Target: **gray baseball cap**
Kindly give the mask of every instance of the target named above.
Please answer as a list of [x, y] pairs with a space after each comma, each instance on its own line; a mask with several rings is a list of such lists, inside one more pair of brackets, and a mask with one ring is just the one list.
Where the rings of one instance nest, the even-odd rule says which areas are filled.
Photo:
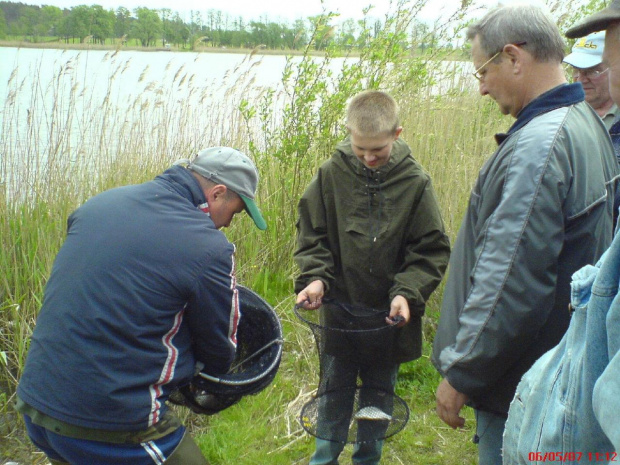
[[260, 230], [267, 230], [267, 224], [255, 202], [255, 195], [258, 183], [258, 172], [252, 160], [244, 154], [235, 149], [227, 147], [212, 147], [200, 151], [194, 159], [188, 164], [187, 169], [195, 172], [206, 178], [223, 185], [239, 195], [245, 204], [246, 211]]
[[607, 29], [610, 23], [620, 21], [620, 0], [613, 0], [609, 6], [598, 12], [591, 15], [581, 22], [566, 31], [566, 38], [577, 38], [585, 36], [593, 32], [605, 30]]
[[602, 61], [605, 39], [605, 31], [591, 33], [587, 36], [576, 41], [570, 54], [563, 61], [577, 68], [586, 69], [599, 65]]

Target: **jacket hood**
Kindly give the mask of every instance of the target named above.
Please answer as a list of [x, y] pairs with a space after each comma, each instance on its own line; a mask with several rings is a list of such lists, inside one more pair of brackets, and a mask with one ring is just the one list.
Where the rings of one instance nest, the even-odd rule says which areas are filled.
[[378, 175], [383, 175], [382, 178], [397, 167], [406, 159], [410, 156], [411, 151], [406, 142], [399, 138], [395, 140], [392, 149], [389, 160], [386, 164], [375, 170], [367, 168], [358, 158], [353, 152], [349, 135], [345, 139], [336, 146], [336, 152], [333, 156], [334, 161], [341, 166], [347, 166], [348, 169], [361, 176], [366, 176], [369, 171]]
[[155, 178], [156, 181], [165, 183], [168, 189], [174, 190], [198, 207], [206, 202], [206, 199], [198, 181], [194, 177], [190, 171], [183, 167], [179, 166], [172, 166]]

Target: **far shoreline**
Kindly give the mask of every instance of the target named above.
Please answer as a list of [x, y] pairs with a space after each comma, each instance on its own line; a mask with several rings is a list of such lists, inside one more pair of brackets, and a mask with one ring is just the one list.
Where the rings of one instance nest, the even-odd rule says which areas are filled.
[[[320, 51], [312, 51], [285, 49], [277, 50], [259, 46], [253, 49], [247, 48], [210, 47], [206, 46], [197, 47], [193, 49], [176, 47], [151, 46], [147, 47], [108, 44], [102, 45], [100, 44], [66, 43], [58, 41], [52, 42], [45, 42], [13, 41], [0, 40], [0, 47], [23, 48], [48, 49], [73, 50], [81, 50], [85, 51], [92, 50], [125, 51], [152, 52], [169, 52], [192, 53], [230, 53], [250, 55], [258, 54], [261, 55], [288, 55], [301, 56], [307, 54], [314, 56], [325, 56], [327, 53]], [[355, 53], [341, 56], [357, 57], [360, 53]]]
[[[60, 41], [40, 42], [0, 40], [0, 47], [13, 48], [51, 49], [87, 51], [91, 50], [102, 51], [114, 51], [161, 52], [196, 53], [209, 53], [275, 56], [305, 56], [326, 57], [327, 53], [323, 51], [310, 50], [276, 49], [269, 49], [262, 45], [252, 48], [237, 48], [201, 46], [192, 49], [175, 46], [168, 47], [158, 46], [143, 47], [134, 45], [108, 44], [101, 44], [67, 43]], [[462, 61], [462, 52], [453, 51], [440, 59], [444, 61]], [[332, 54], [330, 58], [360, 58], [360, 51]], [[410, 58], [419, 57], [425, 53], [411, 53]], [[432, 52], [428, 57], [434, 59]]]

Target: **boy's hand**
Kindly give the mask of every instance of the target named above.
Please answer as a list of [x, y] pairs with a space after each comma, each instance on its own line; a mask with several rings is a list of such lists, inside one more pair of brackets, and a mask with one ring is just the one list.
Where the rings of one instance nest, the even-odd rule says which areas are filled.
[[398, 295], [393, 298], [390, 307], [390, 313], [386, 320], [387, 324], [396, 324], [400, 327], [405, 325], [409, 322], [410, 318], [410, 312], [407, 300], [402, 296]]
[[320, 280], [316, 280], [311, 283], [297, 295], [296, 305], [300, 306], [306, 309], [311, 310], [317, 309], [321, 306], [322, 302], [322, 298], [324, 294], [324, 283]]

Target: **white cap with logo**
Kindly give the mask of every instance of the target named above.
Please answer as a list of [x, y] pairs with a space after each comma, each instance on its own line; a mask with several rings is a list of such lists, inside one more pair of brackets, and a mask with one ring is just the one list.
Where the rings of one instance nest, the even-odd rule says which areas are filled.
[[564, 62], [569, 64], [576, 68], [584, 69], [593, 67], [599, 65], [602, 61], [605, 39], [605, 31], [593, 33], [585, 37], [578, 39], [575, 43], [570, 54], [564, 58]]

